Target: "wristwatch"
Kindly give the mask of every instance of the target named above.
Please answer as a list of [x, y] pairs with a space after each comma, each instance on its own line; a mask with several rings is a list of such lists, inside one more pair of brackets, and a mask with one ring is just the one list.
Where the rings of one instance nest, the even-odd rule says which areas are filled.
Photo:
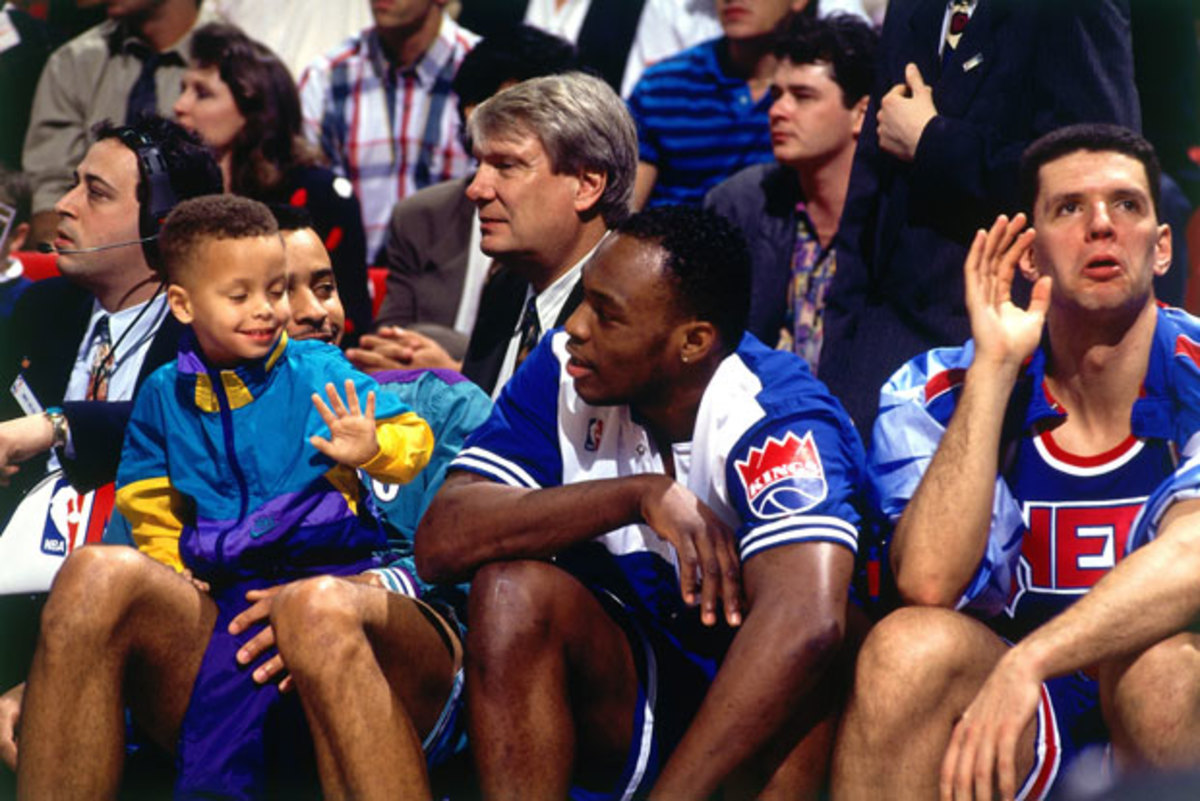
[[53, 448], [59, 448], [65, 447], [67, 443], [67, 420], [61, 407], [49, 407], [44, 411], [44, 415], [53, 427]]

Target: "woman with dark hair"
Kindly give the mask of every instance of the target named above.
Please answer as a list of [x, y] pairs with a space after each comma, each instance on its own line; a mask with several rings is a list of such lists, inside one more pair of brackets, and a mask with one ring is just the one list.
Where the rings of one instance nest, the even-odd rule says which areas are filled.
[[181, 125], [197, 132], [213, 151], [223, 174], [226, 191], [270, 203], [283, 203], [306, 208], [330, 255], [348, 318], [347, 330], [353, 339], [371, 328], [371, 305], [367, 289], [366, 246], [360, 208], [349, 181], [321, 166], [319, 153], [305, 142], [301, 134], [301, 112], [297, 89], [288, 69], [274, 53], [232, 25], [211, 22], [194, 31], [191, 44], [191, 64], [182, 81], [182, 93], [173, 110]]

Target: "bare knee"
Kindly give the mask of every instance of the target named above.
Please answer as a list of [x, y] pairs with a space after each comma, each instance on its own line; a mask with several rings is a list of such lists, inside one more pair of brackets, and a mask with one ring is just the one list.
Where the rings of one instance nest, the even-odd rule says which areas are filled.
[[873, 686], [893, 684], [902, 686], [917, 681], [945, 679], [957, 671], [964, 658], [962, 641], [954, 635], [959, 615], [945, 610], [928, 608], [903, 608], [892, 613], [873, 628], [868, 635], [859, 655], [857, 673]]
[[1102, 667], [1101, 675], [1102, 695], [1105, 715], [1120, 757], [1130, 763], [1166, 766], [1189, 766], [1200, 762], [1200, 638], [1191, 634], [1181, 634], [1159, 643], [1134, 658]]
[[976, 665], [979, 656], [961, 636], [963, 628], [977, 625], [957, 613], [941, 609], [911, 607], [895, 611], [872, 629], [862, 647], [855, 667], [854, 702], [866, 711], [873, 723], [890, 722], [900, 726], [912, 725], [919, 716], [940, 708], [966, 691], [954, 692], [955, 688], [971, 682], [971, 692], [992, 664]]
[[330, 576], [322, 576], [292, 583], [283, 588], [273, 600], [271, 610], [271, 623], [274, 628], [279, 649], [285, 660], [294, 670], [306, 662], [336, 662], [338, 658], [348, 656], [347, 649], [356, 650], [363, 638], [352, 636], [362, 631], [362, 622], [356, 600], [356, 587], [345, 580]]
[[550, 644], [554, 621], [554, 587], [561, 581], [567, 580], [567, 574], [552, 565], [533, 561], [494, 562], [481, 568], [472, 580], [469, 604], [468, 652], [492, 661], [501, 658], [505, 654]]
[[143, 586], [148, 571], [164, 570], [162, 566], [130, 547], [93, 545], [74, 551], [65, 561], [54, 581], [42, 618], [41, 628], [43, 641], [52, 642], [59, 637], [72, 640], [90, 633], [101, 634], [115, 629], [136, 600], [138, 589]]

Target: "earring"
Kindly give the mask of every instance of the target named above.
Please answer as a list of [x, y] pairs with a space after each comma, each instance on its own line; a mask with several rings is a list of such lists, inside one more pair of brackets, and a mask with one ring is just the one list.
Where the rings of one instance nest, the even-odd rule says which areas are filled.
[[686, 354], [681, 354], [681, 358], [682, 362], [686, 364], [689, 360]]

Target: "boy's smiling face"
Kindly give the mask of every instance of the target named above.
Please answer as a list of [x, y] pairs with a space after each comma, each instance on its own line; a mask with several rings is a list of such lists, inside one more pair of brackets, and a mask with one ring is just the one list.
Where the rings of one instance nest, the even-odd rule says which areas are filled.
[[168, 301], [173, 313], [181, 322], [191, 325], [204, 355], [212, 366], [229, 367], [243, 361], [263, 358], [269, 353], [289, 318], [285, 253], [281, 238], [277, 235], [229, 239], [209, 239], [197, 245], [190, 264], [178, 283], [173, 283], [168, 290]]

